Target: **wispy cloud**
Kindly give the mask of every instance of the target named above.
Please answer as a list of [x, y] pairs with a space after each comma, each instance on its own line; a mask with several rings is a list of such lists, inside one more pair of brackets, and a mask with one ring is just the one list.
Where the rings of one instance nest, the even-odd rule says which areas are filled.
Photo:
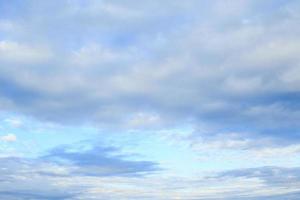
[[15, 142], [17, 139], [16, 135], [12, 134], [8, 134], [6, 135], [0, 136], [0, 141], [9, 142]]

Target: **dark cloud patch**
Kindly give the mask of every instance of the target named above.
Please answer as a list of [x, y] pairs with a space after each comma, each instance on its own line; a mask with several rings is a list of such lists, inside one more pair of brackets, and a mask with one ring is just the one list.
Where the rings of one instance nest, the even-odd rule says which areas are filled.
[[90, 149], [86, 150], [73, 150], [68, 147], [59, 147], [50, 151], [49, 154], [41, 158], [42, 159], [49, 160], [56, 163], [64, 165], [70, 165], [76, 168], [71, 172], [76, 175], [97, 176], [136, 176], [146, 174], [153, 173], [160, 170], [158, 164], [153, 162], [147, 161], [135, 161], [126, 159], [126, 155], [114, 155], [117, 151], [117, 149], [109, 147], [94, 146]]
[[28, 106], [32, 106], [33, 103], [34, 105], [34, 101], [41, 98], [41, 93], [40, 95], [37, 91], [30, 89], [32, 88], [27, 88], [22, 85], [20, 85], [13, 81], [8, 79], [9, 78], [4, 78], [0, 77], [0, 92], [1, 96], [6, 98], [7, 99], [12, 100], [14, 104], [17, 104], [21, 106], [22, 107]]
[[[159, 172], [161, 170], [156, 162], [144, 161], [135, 161], [128, 158], [128, 155], [121, 155], [118, 149], [112, 147], [92, 146], [88, 150], [78, 149], [75, 152], [73, 146], [65, 146], [53, 149], [45, 156], [37, 158], [5, 157], [0, 159], [0, 198], [11, 200], [17, 200], [30, 199], [34, 200], [71, 199], [78, 199], [82, 195], [86, 195], [86, 190], [93, 187], [97, 182], [98, 179], [110, 177], [111, 178], [124, 178], [129, 180], [142, 177]], [[83, 180], [87, 182], [82, 182], [74, 183], [74, 179]], [[118, 181], [114, 184], [118, 185]]]

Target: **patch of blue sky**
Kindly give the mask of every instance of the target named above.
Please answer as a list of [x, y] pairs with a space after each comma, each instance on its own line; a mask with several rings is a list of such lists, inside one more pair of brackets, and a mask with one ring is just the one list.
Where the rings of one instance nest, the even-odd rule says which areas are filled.
[[17, 139], [16, 141], [6, 145], [7, 146], [14, 147], [15, 151], [21, 153], [25, 157], [37, 157], [51, 149], [57, 146], [62, 145], [68, 144], [70, 145], [78, 143], [85, 140], [90, 140], [98, 133], [98, 129], [88, 126], [62, 126], [58, 124], [41, 122], [34, 119], [33, 118], [10, 113], [2, 113], [0, 119], [1, 135], [14, 134]]

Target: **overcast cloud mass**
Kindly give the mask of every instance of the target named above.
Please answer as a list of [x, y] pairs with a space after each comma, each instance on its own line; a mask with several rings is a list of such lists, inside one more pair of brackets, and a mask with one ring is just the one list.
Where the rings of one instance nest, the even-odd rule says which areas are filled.
[[300, 2], [296, 0], [144, 0], [140, 1], [128, 0], [0, 0], [0, 199], [11, 200], [50, 200], [55, 199], [78, 200], [172, 200], [176, 199], [189, 200], [298, 200], [300, 194]]

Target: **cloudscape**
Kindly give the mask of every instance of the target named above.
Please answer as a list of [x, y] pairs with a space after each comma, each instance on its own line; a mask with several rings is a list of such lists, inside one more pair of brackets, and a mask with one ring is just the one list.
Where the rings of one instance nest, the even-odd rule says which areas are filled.
[[300, 200], [300, 1], [288, 0], [102, 0], [0, 0], [0, 200], [176, 200]]

